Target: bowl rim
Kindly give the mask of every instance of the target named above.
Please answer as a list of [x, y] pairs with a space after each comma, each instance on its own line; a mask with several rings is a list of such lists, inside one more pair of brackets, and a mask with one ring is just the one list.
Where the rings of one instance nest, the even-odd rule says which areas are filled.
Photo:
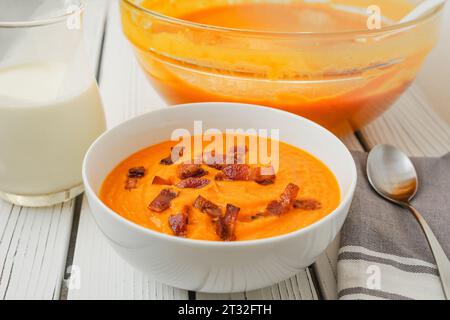
[[[329, 131], [315, 122], [300, 116], [281, 110], [263, 106], [241, 103], [213, 102], [203, 102], [201, 103], [192, 103], [176, 105], [147, 112], [132, 118], [108, 130], [98, 137], [92, 144], [88, 150], [83, 160], [82, 175], [86, 193], [92, 199], [117, 222], [122, 223], [134, 230], [149, 236], [158, 238], [163, 241], [168, 241], [184, 245], [218, 248], [229, 247], [245, 247], [259, 245], [273, 244], [285, 241], [315, 230], [340, 213], [346, 206], [350, 206], [356, 188], [357, 180], [357, 173], [355, 161], [349, 150], [342, 141]], [[308, 123], [314, 127], [319, 133], [327, 135], [336, 141], [337, 145], [343, 148], [344, 153], [349, 157], [351, 169], [351, 184], [349, 190], [343, 199], [342, 198], [338, 207], [324, 217], [310, 225], [292, 232], [273, 237], [251, 240], [244, 240], [228, 242], [183, 238], [158, 232], [140, 225], [123, 217], [108, 207], [99, 197], [90, 185], [86, 170], [91, 155], [98, 144], [112, 132], [131, 125], [134, 122], [156, 113], [173, 112], [170, 110], [179, 110], [195, 108], [215, 108], [219, 107], [234, 108], [246, 108], [256, 110], [253, 112], [272, 112], [284, 115]], [[112, 241], [115, 241], [108, 236], [106, 237]], [[94, 215], [94, 220], [98, 223]]]
[[368, 29], [363, 29], [339, 31], [321, 32], [288, 32], [266, 31], [262, 31], [246, 29], [230, 28], [204, 24], [185, 20], [169, 16], [146, 8], [138, 4], [133, 0], [119, 0], [123, 3], [125, 3], [144, 13], [148, 14], [156, 19], [175, 24], [193, 28], [219, 32], [237, 33], [256, 36], [279, 37], [317, 36], [344, 36], [379, 35], [388, 32], [411, 28], [434, 17], [441, 12], [445, 6], [445, 2], [434, 9], [410, 21], [394, 24], [395, 25], [384, 26], [379, 29], [370, 30]]

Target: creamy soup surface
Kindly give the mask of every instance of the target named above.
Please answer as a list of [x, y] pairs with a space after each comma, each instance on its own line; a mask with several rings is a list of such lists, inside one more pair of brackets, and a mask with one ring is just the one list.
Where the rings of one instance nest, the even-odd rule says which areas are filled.
[[[245, 139], [245, 144], [229, 149], [224, 148], [222, 153], [208, 151], [204, 146], [202, 164], [185, 164], [187, 158], [198, 159], [202, 156], [193, 153], [187, 157], [181, 150], [182, 161], [170, 156], [179, 153], [180, 148], [175, 147], [176, 142], [168, 141], [151, 146], [132, 155], [117, 166], [106, 178], [100, 191], [100, 198], [109, 207], [121, 216], [142, 226], [163, 233], [193, 239], [220, 241], [251, 240], [272, 237], [292, 232], [317, 222], [337, 208], [340, 202], [340, 190], [335, 176], [322, 162], [310, 154], [286, 143], [279, 142], [279, 165], [249, 163], [252, 152], [249, 139]], [[226, 164], [220, 164], [218, 159], [222, 159], [228, 156]], [[270, 148], [271, 140], [267, 140]]]

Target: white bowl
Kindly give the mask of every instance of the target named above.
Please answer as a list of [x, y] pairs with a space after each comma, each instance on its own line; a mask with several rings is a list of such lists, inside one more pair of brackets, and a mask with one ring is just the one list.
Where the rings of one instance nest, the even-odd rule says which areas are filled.
[[[242, 104], [222, 103], [201, 103], [176, 106], [147, 113], [126, 122], [110, 130], [97, 139], [89, 150], [84, 161], [83, 174], [87, 197], [96, 222], [112, 246], [122, 258], [137, 269], [169, 285], [188, 290], [207, 292], [238, 292], [262, 288], [292, 277], [303, 268], [310, 265], [320, 256], [335, 237], [341, 228], [349, 210], [356, 184], [356, 168], [352, 156], [342, 142], [327, 130], [308, 120], [293, 114], [269, 108]], [[146, 147], [169, 139], [173, 130], [177, 128], [185, 128], [193, 132], [194, 120], [203, 120], [203, 130], [209, 128], [280, 129], [280, 140], [305, 150], [319, 158], [330, 168], [337, 178], [341, 191], [341, 202], [338, 208], [329, 215], [312, 225], [292, 233], [272, 238], [251, 241], [221, 242], [203, 241], [186, 239], [159, 233], [145, 228], [125, 219], [108, 208], [97, 196], [99, 190], [104, 179], [117, 164], [132, 154]]]

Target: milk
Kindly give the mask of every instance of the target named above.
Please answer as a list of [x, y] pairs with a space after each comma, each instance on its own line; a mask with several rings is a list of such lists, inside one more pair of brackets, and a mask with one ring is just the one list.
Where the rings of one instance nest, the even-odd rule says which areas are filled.
[[76, 81], [67, 78], [67, 65], [56, 62], [35, 63], [0, 69], [0, 191], [14, 195], [37, 196], [50, 194], [68, 190], [81, 184], [81, 169], [83, 157], [89, 146], [105, 129], [105, 122], [101, 99], [95, 81]]

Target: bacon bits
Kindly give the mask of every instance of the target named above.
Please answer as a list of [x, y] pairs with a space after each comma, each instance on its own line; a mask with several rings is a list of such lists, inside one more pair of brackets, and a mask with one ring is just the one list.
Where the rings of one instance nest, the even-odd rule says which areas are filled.
[[274, 168], [271, 166], [272, 167], [267, 167], [263, 168], [259, 167], [252, 170], [252, 180], [259, 184], [264, 185], [269, 185], [274, 183], [276, 177]]
[[322, 204], [318, 201], [314, 199], [302, 199], [300, 200], [296, 200], [294, 203], [294, 208], [299, 209], [311, 211], [318, 210], [322, 208]]
[[217, 174], [216, 175], [214, 179], [217, 181], [223, 181], [228, 180], [226, 176], [221, 172]]
[[222, 170], [226, 167], [230, 165], [243, 164], [245, 161], [245, 156], [248, 151], [247, 146], [235, 146], [229, 149], [228, 155], [220, 154], [216, 154], [215, 150], [212, 151], [203, 155], [204, 163], [210, 167], [218, 170]]
[[219, 180], [221, 179], [225, 180], [242, 181], [249, 181], [251, 176], [252, 171], [250, 167], [248, 165], [244, 164], [232, 164], [234, 165], [229, 165], [225, 166], [222, 170], [223, 175], [219, 174], [218, 175]]
[[280, 202], [285, 206], [293, 206], [294, 203], [300, 189], [298, 186], [292, 183], [289, 183], [280, 197]]
[[261, 212], [262, 213], [258, 213], [251, 216], [250, 219], [253, 221], [264, 217], [265, 215], [265, 213]]
[[215, 176], [215, 180], [220, 181], [224, 181], [228, 180], [235, 181], [254, 181], [259, 184], [266, 185], [273, 184], [276, 178], [275, 173], [273, 167], [262, 168], [262, 167], [251, 168], [251, 167], [245, 164], [234, 164], [232, 165], [228, 165], [223, 168], [221, 173], [219, 173]]
[[271, 215], [279, 216], [287, 211], [285, 207], [282, 205], [280, 201], [271, 201], [267, 206], [266, 211]]
[[130, 178], [141, 178], [145, 176], [146, 171], [144, 167], [137, 167], [129, 169], [128, 176]]
[[178, 161], [183, 155], [184, 153], [184, 147], [172, 147], [171, 150], [171, 154], [167, 157], [161, 160], [160, 163], [160, 164], [165, 165], [171, 165]]
[[210, 183], [210, 180], [205, 178], [192, 177], [190, 178], [189, 178], [182, 180], [176, 184], [176, 187], [181, 188], [189, 188], [198, 189], [202, 188], [206, 186]]
[[193, 177], [201, 177], [208, 174], [208, 172], [203, 169], [200, 164], [180, 164], [177, 169], [177, 176], [181, 179], [185, 179]]
[[136, 189], [138, 185], [138, 181], [145, 176], [146, 172], [145, 168], [143, 167], [135, 167], [128, 170], [127, 179], [125, 185], [125, 189], [128, 190]]
[[170, 185], [174, 184], [170, 181], [171, 180], [165, 179], [159, 176], [155, 176], [152, 182], [153, 185]]
[[162, 212], [166, 210], [170, 207], [170, 202], [177, 197], [179, 193], [176, 191], [169, 189], [163, 189], [157, 197], [150, 203], [148, 208], [153, 211], [158, 213]]
[[189, 220], [189, 214], [190, 208], [186, 206], [183, 210], [183, 211], [174, 215], [171, 215], [168, 220], [171, 228], [174, 234], [175, 235], [181, 237], [186, 237], [187, 235], [187, 227]]
[[217, 205], [206, 199], [201, 196], [198, 196], [194, 202], [193, 204], [194, 208], [196, 208], [202, 212], [207, 214], [211, 217], [215, 219], [221, 216], [222, 214], [222, 210]]
[[287, 212], [292, 208], [294, 204], [299, 191], [299, 187], [297, 185], [290, 183], [285, 189], [281, 195], [279, 200], [270, 202], [267, 207], [266, 210], [269, 214], [274, 215], [280, 215]]
[[218, 218], [216, 225], [216, 232], [220, 239], [224, 241], [235, 241], [236, 239], [235, 233], [236, 223], [240, 208], [237, 207], [227, 203], [225, 215]]
[[125, 189], [128, 190], [136, 189], [138, 185], [138, 180], [140, 179], [134, 178], [128, 178], [125, 183]]

